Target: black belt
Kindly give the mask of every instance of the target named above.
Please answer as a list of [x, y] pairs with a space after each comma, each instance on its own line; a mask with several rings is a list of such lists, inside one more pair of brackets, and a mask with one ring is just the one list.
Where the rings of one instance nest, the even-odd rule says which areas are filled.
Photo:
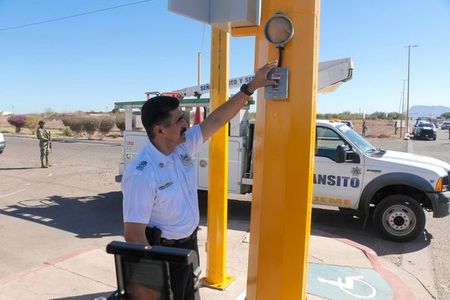
[[197, 228], [192, 234], [187, 237], [179, 239], [169, 239], [161, 238], [161, 244], [164, 245], [177, 245], [182, 244], [191, 240], [193, 240], [196, 238], [197, 234]]

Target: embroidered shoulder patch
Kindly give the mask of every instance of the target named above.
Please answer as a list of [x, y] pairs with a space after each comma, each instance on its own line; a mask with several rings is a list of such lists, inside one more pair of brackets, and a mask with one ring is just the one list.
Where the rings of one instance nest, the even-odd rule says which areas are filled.
[[147, 161], [142, 161], [139, 163], [140, 164], [136, 166], [136, 169], [142, 171], [147, 165], [148, 164]]
[[184, 166], [189, 166], [193, 164], [193, 161], [190, 155], [188, 154], [181, 155], [181, 153], [179, 156]]

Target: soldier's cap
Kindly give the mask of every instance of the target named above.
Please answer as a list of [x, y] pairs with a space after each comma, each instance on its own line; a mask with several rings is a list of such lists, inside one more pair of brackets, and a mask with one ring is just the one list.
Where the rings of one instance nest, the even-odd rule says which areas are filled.
[[38, 123], [39, 125], [44, 124], [46, 123], [42, 120], [41, 119]]

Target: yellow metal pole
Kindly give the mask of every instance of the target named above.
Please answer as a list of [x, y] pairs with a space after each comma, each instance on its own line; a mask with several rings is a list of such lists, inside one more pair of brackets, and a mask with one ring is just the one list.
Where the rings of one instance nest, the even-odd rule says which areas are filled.
[[[227, 231], [228, 165], [228, 124], [213, 135], [210, 142], [209, 155], [209, 182], [208, 201], [207, 222], [208, 232], [206, 249], [207, 253], [207, 261], [206, 278], [202, 281], [208, 286], [219, 289], [223, 289], [233, 280], [232, 276], [227, 275], [226, 268]], [[229, 91], [228, 85], [229, 75], [229, 33], [213, 27], [212, 30], [211, 65], [211, 90], [210, 94], [212, 111], [222, 104], [228, 99]]]
[[[293, 38], [285, 47], [282, 64], [289, 69], [289, 95], [287, 100], [265, 100], [262, 89], [258, 94], [254, 168], [254, 181], [247, 289], [247, 299], [306, 299], [307, 275], [311, 214], [316, 104], [318, 64], [319, 0], [294, 1], [290, 0], [263, 0], [262, 5], [262, 26], [275, 12], [283, 12], [294, 22], [295, 34]], [[277, 54], [275, 47], [267, 44], [260, 29], [256, 35], [256, 66], [261, 66], [268, 60], [276, 58]]]

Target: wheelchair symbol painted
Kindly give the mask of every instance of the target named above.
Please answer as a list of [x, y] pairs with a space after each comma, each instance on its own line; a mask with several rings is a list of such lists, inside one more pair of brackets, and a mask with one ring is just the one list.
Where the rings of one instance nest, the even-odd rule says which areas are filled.
[[[376, 289], [371, 285], [367, 282], [362, 279], [365, 278], [361, 275], [357, 275], [359, 276], [353, 276], [345, 277], [345, 281], [343, 282], [341, 277], [337, 277], [337, 280], [329, 280], [321, 277], [317, 277], [318, 281], [320, 282], [329, 284], [335, 286], [339, 288], [344, 292], [348, 294], [357, 298], [364, 299], [370, 299], [375, 297], [376, 293]], [[364, 285], [368, 286], [370, 289], [370, 294], [368, 295], [363, 295], [355, 294], [353, 290], [355, 286], [355, 282], [359, 282]]]

